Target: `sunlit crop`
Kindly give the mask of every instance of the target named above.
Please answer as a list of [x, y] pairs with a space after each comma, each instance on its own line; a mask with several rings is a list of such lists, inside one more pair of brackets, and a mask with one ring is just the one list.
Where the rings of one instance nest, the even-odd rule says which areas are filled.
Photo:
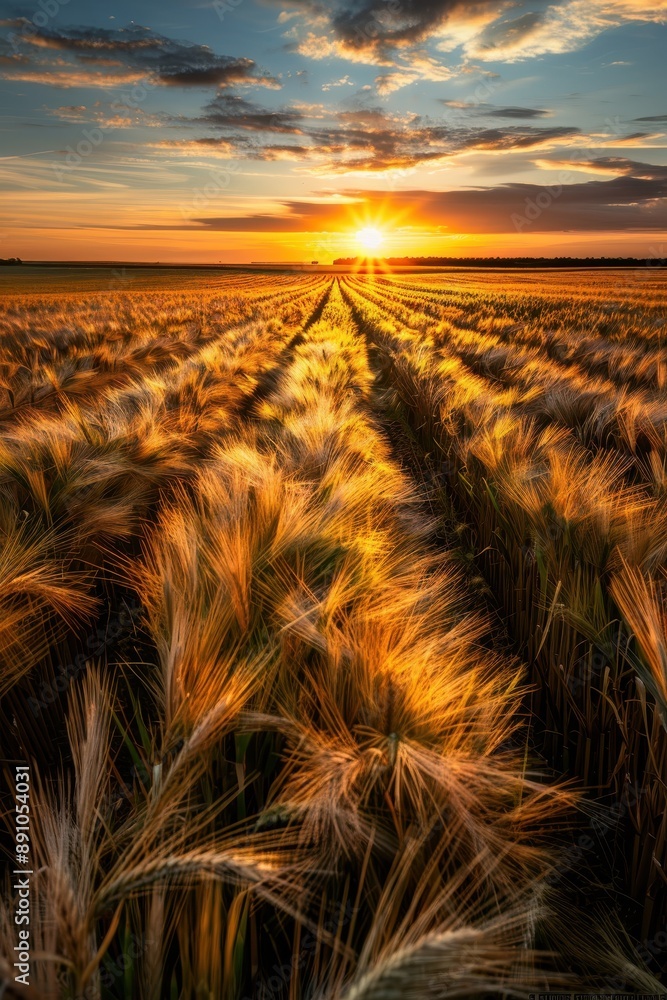
[[[667, 351], [661, 340], [667, 286], [655, 273], [645, 278], [466, 273], [453, 275], [236, 275], [174, 289], [88, 291], [84, 297], [41, 290], [5, 297], [0, 329], [0, 677], [3, 758], [32, 766], [32, 937], [35, 995], [42, 998], [377, 1000], [528, 995], [543, 987], [657, 992], [665, 954], [647, 949], [667, 920], [667, 735]], [[13, 982], [13, 889], [8, 875], [0, 924], [0, 982]]]

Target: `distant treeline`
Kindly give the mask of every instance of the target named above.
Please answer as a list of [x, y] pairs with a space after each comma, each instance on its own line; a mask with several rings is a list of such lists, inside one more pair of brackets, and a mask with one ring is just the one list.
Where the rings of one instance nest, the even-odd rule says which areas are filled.
[[351, 258], [340, 258], [333, 261], [334, 265], [348, 265], [378, 262], [393, 266], [500, 267], [536, 267], [540, 268], [555, 267], [625, 267], [665, 267], [667, 260], [653, 257], [644, 259], [640, 258], [606, 257], [489, 257], [392, 257], [379, 259], [359, 256]]
[[17, 257], [12, 257], [5, 259], [0, 257], [0, 265], [17, 265], [22, 263], [21, 259]]

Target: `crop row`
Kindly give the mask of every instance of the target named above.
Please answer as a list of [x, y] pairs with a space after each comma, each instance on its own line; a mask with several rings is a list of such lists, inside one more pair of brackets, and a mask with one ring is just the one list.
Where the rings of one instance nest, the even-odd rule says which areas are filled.
[[[8, 600], [15, 626], [3, 638], [7, 754], [26, 746], [34, 769], [32, 936], [36, 953], [36, 987], [44, 998], [114, 996], [113, 970], [121, 967], [123, 987], [146, 996], [239, 995], [280, 969], [278, 992], [364, 997], [384, 995], [389, 984], [404, 995], [422, 995], [427, 979], [477, 995], [489, 985], [541, 981], [531, 954], [539, 885], [554, 863], [536, 833], [560, 816], [569, 798], [526, 775], [514, 710], [521, 696], [516, 665], [480, 648], [485, 623], [473, 611], [457, 573], [433, 551], [415, 490], [396, 464], [370, 410], [373, 373], [349, 308], [335, 283], [324, 299], [311, 292], [311, 309], [299, 330], [265, 322], [227, 334], [163, 375], [106, 394], [105, 399], [31, 417], [5, 433], [2, 491]], [[76, 664], [83, 618], [104, 598], [120, 624], [80, 669], [51, 677], [48, 665], [65, 655]], [[127, 965], [126, 941], [141, 942]], [[64, 622], [68, 635], [53, 634], [53, 620]], [[85, 573], [97, 571], [94, 593]]]
[[[574, 415], [568, 420], [539, 419], [539, 406], [549, 386], [536, 387], [532, 408], [523, 405], [515, 374], [522, 367], [522, 346], [508, 343], [502, 368], [509, 367], [508, 386], [470, 369], [462, 358], [462, 343], [474, 353], [476, 333], [458, 331], [434, 344], [416, 324], [407, 328], [396, 314], [392, 282], [348, 281], [345, 292], [371, 344], [384, 392], [381, 405], [386, 418], [417, 457], [442, 515], [463, 527], [518, 651], [529, 665], [536, 688], [531, 707], [544, 751], [553, 766], [582, 780], [600, 798], [621, 804], [632, 789], [633, 808], [623, 806], [610, 833], [618, 883], [635, 902], [641, 934], [645, 937], [664, 925], [667, 900], [663, 870], [667, 824], [665, 777], [667, 762], [667, 624], [665, 616], [666, 524], [662, 478], [628, 481], [627, 438], [617, 450], [615, 441], [582, 442]], [[657, 439], [648, 458], [656, 474], [663, 467]], [[665, 424], [655, 417], [656, 436]]]

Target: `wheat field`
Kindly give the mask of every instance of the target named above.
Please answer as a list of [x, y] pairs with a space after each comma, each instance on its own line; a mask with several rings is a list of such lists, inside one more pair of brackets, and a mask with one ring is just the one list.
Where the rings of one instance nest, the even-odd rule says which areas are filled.
[[51, 278], [2, 289], [0, 332], [0, 755], [5, 763], [3, 853], [12, 859], [14, 766], [30, 766], [31, 988], [15, 985], [14, 864], [8, 864], [0, 921], [0, 995], [55, 1000], [419, 1000], [455, 997], [527, 997], [539, 988], [660, 992], [667, 962], [667, 347], [663, 346], [667, 284], [663, 272], [639, 272], [257, 273], [82, 280], [77, 292]]

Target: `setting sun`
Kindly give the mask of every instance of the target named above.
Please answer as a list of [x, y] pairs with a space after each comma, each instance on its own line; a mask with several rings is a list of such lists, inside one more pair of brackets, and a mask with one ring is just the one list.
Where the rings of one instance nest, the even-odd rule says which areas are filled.
[[384, 241], [384, 235], [379, 229], [372, 227], [366, 227], [358, 232], [356, 237], [359, 244], [365, 251], [377, 251], [381, 246]]

